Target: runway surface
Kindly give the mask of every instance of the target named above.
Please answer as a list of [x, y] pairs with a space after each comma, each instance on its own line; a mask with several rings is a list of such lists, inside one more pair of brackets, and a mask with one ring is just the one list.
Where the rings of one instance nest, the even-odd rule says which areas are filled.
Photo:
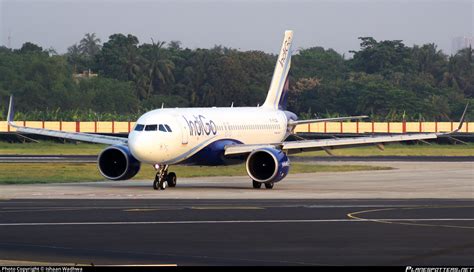
[[61, 263], [71, 264], [118, 265], [126, 264], [133, 265], [157, 264], [180, 265], [404, 265], [452, 265], [461, 266], [474, 265], [474, 201], [469, 200], [244, 200], [42, 200], [23, 199], [19, 200], [0, 201], [0, 263]]
[[[272, 190], [253, 190], [248, 177], [179, 178], [177, 187], [161, 191], [152, 190], [150, 180], [138, 181], [17, 185], [0, 185], [0, 265], [36, 264], [153, 265], [379, 265], [474, 266], [474, 166], [472, 162], [351, 162], [350, 164], [367, 164], [393, 167], [393, 170], [328, 173], [291, 174]], [[323, 164], [341, 164], [336, 161]]]
[[[370, 199], [374, 198], [385, 199], [437, 198], [452, 199], [474, 199], [474, 163], [469, 162], [350, 162], [351, 165], [358, 164], [394, 167], [392, 170], [295, 174], [291, 173], [271, 190], [262, 189], [258, 190], [253, 189], [248, 176], [230, 177], [212, 177], [180, 178], [178, 173], [178, 184], [176, 188], [169, 188], [164, 191], [156, 191], [152, 189], [151, 176], [149, 180], [115, 181], [54, 184], [0, 185], [0, 199], [130, 199], [142, 199], [146, 198], [155, 199]], [[326, 162], [323, 164], [342, 164], [337, 162]]]

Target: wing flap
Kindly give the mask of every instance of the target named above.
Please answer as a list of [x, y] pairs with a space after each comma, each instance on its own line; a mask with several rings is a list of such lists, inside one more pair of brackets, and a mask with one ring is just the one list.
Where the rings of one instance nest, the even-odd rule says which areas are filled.
[[438, 136], [434, 133], [428, 133], [424, 134], [419, 134], [397, 135], [384, 136], [364, 137], [343, 138], [335, 139], [311, 140], [307, 140], [287, 142], [282, 143], [282, 150], [298, 149], [302, 149], [302, 150], [310, 148], [327, 147], [337, 147], [370, 144], [384, 143], [405, 141], [412, 140], [419, 140], [434, 139]]
[[277, 148], [281, 147], [281, 144], [254, 144], [250, 145], [242, 144], [233, 144], [231, 145], [225, 146], [225, 150], [224, 155], [227, 156], [237, 155], [249, 153], [255, 150], [263, 148]]

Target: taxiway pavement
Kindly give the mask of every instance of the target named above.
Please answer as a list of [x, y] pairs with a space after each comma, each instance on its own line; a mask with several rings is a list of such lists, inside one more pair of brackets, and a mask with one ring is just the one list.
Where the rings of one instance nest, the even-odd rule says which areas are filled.
[[34, 263], [52, 264], [57, 263], [88, 265], [314, 265], [422, 265], [437, 266], [442, 265], [461, 266], [474, 265], [474, 201], [470, 200], [247, 200], [77, 200], [24, 200], [0, 201], [0, 264], [16, 262], [23, 264]]
[[[474, 199], [474, 162], [350, 162], [349, 164], [361, 164], [368, 165], [389, 166], [395, 168], [391, 170], [294, 174], [290, 173], [284, 180], [276, 184], [273, 190], [261, 189], [257, 190], [253, 189], [250, 180], [247, 176], [235, 177], [214, 177], [180, 178], [178, 173], [178, 184], [176, 188], [168, 188], [164, 191], [156, 191], [152, 189], [152, 180], [140, 181], [114, 181], [50, 184], [12, 185], [0, 185], [0, 199], [18, 199], [22, 198], [35, 199], [138, 199], [142, 198], [165, 199], [349, 199], [392, 198], [396, 199], [427, 198], [460, 199]], [[339, 162], [324, 162], [324, 164], [342, 164]]]
[[180, 178], [177, 187], [155, 192], [151, 187], [151, 181], [140, 181], [15, 185], [0, 185], [0, 265], [28, 264], [135, 265], [387, 265], [474, 266], [474, 166], [472, 162], [359, 162], [365, 164], [395, 167], [393, 170], [329, 173], [291, 174], [272, 190], [252, 189], [248, 177]]

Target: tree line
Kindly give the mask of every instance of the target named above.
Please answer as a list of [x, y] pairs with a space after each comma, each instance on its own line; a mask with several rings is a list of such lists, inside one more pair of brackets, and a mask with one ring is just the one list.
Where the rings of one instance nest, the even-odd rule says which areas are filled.
[[[27, 42], [19, 49], [0, 48], [0, 98], [3, 117], [5, 117], [8, 97], [12, 93], [16, 99], [17, 119], [58, 120], [134, 120], [142, 113], [148, 110], [161, 107], [197, 107], [220, 106], [256, 106], [264, 101], [269, 86], [277, 56], [260, 51], [242, 51], [217, 45], [210, 49], [196, 49], [182, 48], [179, 41], [164, 42], [152, 40], [141, 44], [135, 35], [113, 34], [103, 44], [94, 33], [88, 33], [77, 44], [70, 46], [66, 54], [58, 54], [53, 50], [46, 50], [36, 44]], [[446, 55], [433, 43], [410, 47], [399, 40], [378, 41], [371, 37], [360, 37], [360, 49], [352, 51], [353, 56], [348, 58], [331, 49], [316, 47], [301, 49], [293, 54], [288, 102], [288, 109], [306, 118], [369, 114], [374, 120], [387, 121], [457, 120], [467, 102], [473, 100], [474, 90], [474, 64], [472, 48], [465, 48], [453, 55]], [[87, 70], [97, 73], [97, 77], [77, 80], [72, 75]]]

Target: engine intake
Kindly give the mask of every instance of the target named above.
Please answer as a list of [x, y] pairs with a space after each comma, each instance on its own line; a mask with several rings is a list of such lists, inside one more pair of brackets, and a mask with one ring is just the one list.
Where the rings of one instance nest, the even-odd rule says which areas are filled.
[[110, 180], [124, 180], [129, 179], [133, 177], [139, 172], [140, 168], [140, 162], [133, 157], [128, 147], [123, 145], [115, 145], [107, 148], [102, 151], [98, 157], [98, 168], [102, 176]]
[[247, 158], [246, 167], [249, 177], [256, 181], [264, 183], [269, 182], [277, 182], [281, 180], [288, 174], [290, 166], [290, 162], [287, 156], [283, 151], [271, 148], [264, 148], [253, 151]]

